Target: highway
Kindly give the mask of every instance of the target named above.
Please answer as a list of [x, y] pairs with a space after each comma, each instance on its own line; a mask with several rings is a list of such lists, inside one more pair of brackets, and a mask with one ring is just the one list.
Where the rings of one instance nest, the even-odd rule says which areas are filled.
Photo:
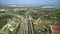
[[17, 15], [17, 17], [19, 17], [20, 18], [22, 22], [21, 21], [21, 25], [17, 34], [34, 34], [33, 28], [31, 20], [29, 16], [26, 16], [26, 20], [22, 15], [21, 17]]
[[28, 34], [34, 34], [33, 28], [30, 16], [28, 15], [26, 16], [28, 28]]

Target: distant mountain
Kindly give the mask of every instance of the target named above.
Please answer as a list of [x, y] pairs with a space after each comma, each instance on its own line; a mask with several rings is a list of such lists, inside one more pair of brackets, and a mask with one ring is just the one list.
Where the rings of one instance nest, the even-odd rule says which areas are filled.
[[60, 6], [44, 6], [41, 8], [60, 8]]
[[25, 5], [0, 5], [0, 7], [36, 7], [47, 8], [60, 8], [60, 6], [48, 5], [33, 5], [27, 4]]

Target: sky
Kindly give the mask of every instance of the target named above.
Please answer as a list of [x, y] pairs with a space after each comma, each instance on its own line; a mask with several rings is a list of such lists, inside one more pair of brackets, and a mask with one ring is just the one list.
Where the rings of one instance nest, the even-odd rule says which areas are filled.
[[60, 0], [0, 0], [0, 4], [4, 4], [3, 5], [7, 4], [11, 4], [22, 5], [26, 4], [37, 5], [60, 5]]

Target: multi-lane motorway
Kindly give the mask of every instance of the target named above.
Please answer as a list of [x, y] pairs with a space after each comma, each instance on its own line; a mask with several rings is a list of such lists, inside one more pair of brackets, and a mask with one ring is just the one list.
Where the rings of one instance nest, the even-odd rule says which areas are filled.
[[22, 22], [21, 23], [21, 27], [20, 25], [19, 32], [16, 34], [34, 34], [32, 23], [30, 17], [26, 15], [26, 17], [25, 19], [22, 15], [21, 17], [18, 15], [16, 16], [20, 18]]

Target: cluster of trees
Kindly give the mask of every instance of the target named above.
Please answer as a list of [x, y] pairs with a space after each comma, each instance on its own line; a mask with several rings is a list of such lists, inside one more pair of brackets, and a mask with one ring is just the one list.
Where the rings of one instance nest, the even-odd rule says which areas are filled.
[[[36, 33], [42, 32], [46, 31], [44, 32], [48, 31], [45, 29], [50, 25], [56, 25], [60, 26], [60, 9], [52, 8], [41, 8], [33, 9], [33, 8], [25, 10], [20, 10], [16, 11], [10, 10], [10, 7], [8, 10], [10, 11], [4, 13], [11, 13], [16, 14], [23, 15], [25, 19], [25, 16], [27, 13], [31, 16], [33, 20], [32, 21], [34, 25], [34, 29]], [[7, 20], [11, 18], [15, 16], [5, 15], [0, 15], [0, 24], [1, 24], [3, 25], [0, 25], [0, 28], [1, 30], [2, 27], [1, 26], [5, 26], [4, 25], [9, 21]], [[15, 7], [11, 8], [13, 9]], [[2, 14], [2, 13], [1, 12], [1, 14]], [[14, 19], [15, 19], [15, 18], [14, 17]], [[35, 23], [37, 24], [34, 24]]]
[[16, 15], [12, 14], [3, 13], [1, 14], [0, 15], [0, 33], [4, 34], [2, 33], [7, 34], [13, 34], [17, 31], [17, 27], [20, 26], [21, 22], [21, 21]]

